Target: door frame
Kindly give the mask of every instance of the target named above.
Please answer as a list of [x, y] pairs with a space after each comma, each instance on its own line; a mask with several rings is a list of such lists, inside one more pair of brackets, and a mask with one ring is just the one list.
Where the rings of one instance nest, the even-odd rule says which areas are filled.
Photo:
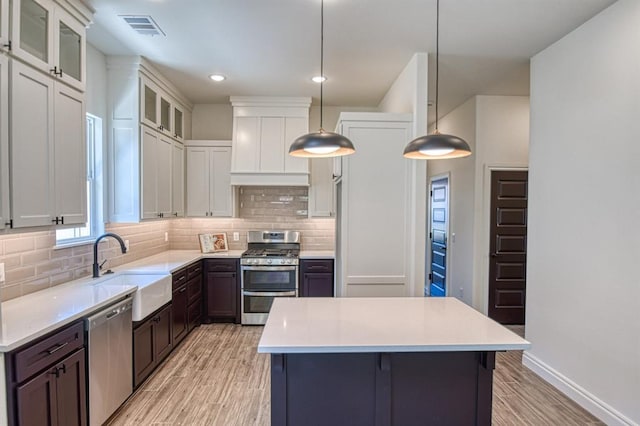
[[474, 305], [480, 307], [483, 314], [488, 315], [489, 270], [490, 252], [491, 190], [491, 173], [494, 171], [529, 171], [528, 164], [518, 165], [490, 164], [484, 166], [482, 186], [482, 213], [480, 218], [476, 218], [476, 223], [481, 231], [481, 240], [475, 248], [474, 252], [480, 255], [474, 257], [481, 260], [475, 263], [475, 269], [474, 274], [477, 284], [475, 288], [479, 290]]
[[431, 198], [430, 194], [432, 182], [447, 178], [448, 186], [446, 217], [446, 233], [447, 243], [446, 266], [445, 297], [449, 296], [449, 287], [452, 271], [450, 266], [452, 249], [452, 242], [450, 232], [451, 228], [450, 223], [450, 212], [452, 187], [451, 174], [449, 171], [444, 173], [428, 177], [427, 184], [427, 203], [426, 218], [425, 249], [425, 270], [424, 281], [421, 294], [424, 298], [424, 287], [428, 281], [428, 275], [432, 273], [431, 266], [431, 238], [429, 238], [429, 233], [431, 229], [432, 218], [431, 215]]

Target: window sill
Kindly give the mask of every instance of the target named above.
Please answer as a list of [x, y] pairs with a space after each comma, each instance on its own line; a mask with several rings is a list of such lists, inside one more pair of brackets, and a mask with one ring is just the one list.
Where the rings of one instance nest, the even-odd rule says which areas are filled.
[[80, 240], [76, 240], [64, 243], [60, 243], [56, 244], [53, 248], [53, 250], [56, 250], [70, 248], [80, 246], [93, 244], [95, 242], [95, 238], [91, 236], [91, 238]]

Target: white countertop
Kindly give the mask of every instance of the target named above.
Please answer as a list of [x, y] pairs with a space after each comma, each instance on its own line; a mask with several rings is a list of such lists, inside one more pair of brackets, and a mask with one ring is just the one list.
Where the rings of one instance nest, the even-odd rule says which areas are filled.
[[487, 351], [520, 350], [530, 348], [529, 342], [455, 298], [278, 298], [274, 302], [258, 346], [258, 353], [334, 353], [357, 352], [421, 352], [444, 351]]
[[94, 281], [91, 277], [74, 281], [43, 290], [2, 303], [1, 310], [0, 352], [7, 352], [74, 321], [111, 304], [133, 293], [138, 288], [134, 285], [118, 284], [107, 283], [115, 275], [111, 275]]
[[198, 250], [170, 250], [116, 267], [113, 271], [126, 271], [152, 273], [165, 272], [171, 273], [200, 259], [215, 258], [231, 258], [235, 259], [240, 257], [244, 250], [230, 250], [226, 252], [209, 253], [205, 254]]
[[325, 251], [321, 250], [301, 250], [299, 256], [302, 259], [334, 259], [335, 255], [334, 251], [328, 250]]

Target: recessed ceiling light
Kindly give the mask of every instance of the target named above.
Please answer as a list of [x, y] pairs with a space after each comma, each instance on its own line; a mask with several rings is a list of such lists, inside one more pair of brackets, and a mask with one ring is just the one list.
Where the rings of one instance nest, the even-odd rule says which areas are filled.
[[312, 81], [316, 83], [321, 83], [326, 81], [327, 80], [326, 76], [314, 76], [313, 78], [312, 76]]
[[213, 74], [209, 76], [210, 79], [214, 81], [219, 82], [223, 81], [227, 78], [225, 76], [218, 74]]

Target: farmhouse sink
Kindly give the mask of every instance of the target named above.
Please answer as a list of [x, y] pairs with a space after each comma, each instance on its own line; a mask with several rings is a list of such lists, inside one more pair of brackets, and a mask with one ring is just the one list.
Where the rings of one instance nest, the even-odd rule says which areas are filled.
[[140, 321], [153, 312], [172, 300], [172, 276], [169, 274], [149, 274], [123, 273], [114, 276], [106, 280], [102, 280], [101, 283], [112, 284], [136, 285], [138, 289], [133, 295], [133, 302], [132, 321]]

